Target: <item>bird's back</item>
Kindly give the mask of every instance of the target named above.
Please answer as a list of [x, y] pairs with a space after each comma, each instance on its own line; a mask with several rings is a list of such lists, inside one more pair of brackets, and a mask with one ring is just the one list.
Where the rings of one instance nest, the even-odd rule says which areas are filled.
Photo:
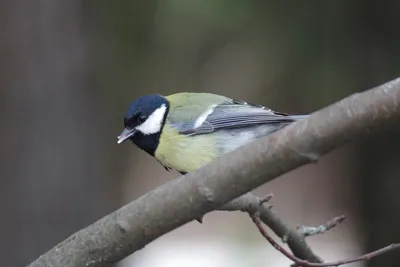
[[173, 123], [180, 122], [178, 123], [193, 121], [205, 111], [205, 108], [220, 104], [225, 102], [229, 102], [231, 99], [227, 97], [219, 95], [208, 93], [188, 93], [178, 93], [170, 95], [166, 97], [170, 104], [170, 110], [167, 118], [168, 122]]

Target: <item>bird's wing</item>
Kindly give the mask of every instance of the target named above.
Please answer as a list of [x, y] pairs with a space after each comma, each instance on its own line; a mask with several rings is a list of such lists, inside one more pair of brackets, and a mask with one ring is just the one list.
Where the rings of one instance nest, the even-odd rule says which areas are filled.
[[217, 105], [211, 105], [209, 109], [196, 118], [197, 119], [189, 122], [182, 122], [173, 124], [174, 127], [178, 129], [181, 134], [194, 135], [210, 133], [219, 130], [245, 127], [263, 124], [289, 124], [302, 116], [291, 116], [287, 114], [275, 112], [268, 108], [262, 106], [250, 104], [242, 101], [234, 100], [230, 100]]

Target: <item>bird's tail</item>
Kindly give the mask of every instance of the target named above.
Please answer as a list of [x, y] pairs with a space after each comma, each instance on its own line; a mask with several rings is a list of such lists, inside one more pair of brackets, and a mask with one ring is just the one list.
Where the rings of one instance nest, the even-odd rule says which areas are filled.
[[291, 118], [295, 120], [307, 119], [309, 116], [310, 115], [290, 115], [290, 119]]

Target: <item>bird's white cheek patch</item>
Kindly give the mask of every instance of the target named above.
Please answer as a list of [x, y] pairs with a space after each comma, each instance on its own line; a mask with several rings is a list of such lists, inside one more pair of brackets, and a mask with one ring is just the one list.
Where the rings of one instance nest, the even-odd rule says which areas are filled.
[[194, 128], [198, 128], [199, 127], [205, 122], [207, 118], [214, 110], [215, 105], [212, 105], [209, 110], [208, 110], [199, 116], [196, 120], [194, 126]]
[[153, 134], [157, 133], [161, 130], [162, 126], [162, 124], [166, 110], [166, 108], [165, 104], [163, 104], [151, 114], [145, 122], [140, 125], [136, 127], [136, 129], [145, 135]]

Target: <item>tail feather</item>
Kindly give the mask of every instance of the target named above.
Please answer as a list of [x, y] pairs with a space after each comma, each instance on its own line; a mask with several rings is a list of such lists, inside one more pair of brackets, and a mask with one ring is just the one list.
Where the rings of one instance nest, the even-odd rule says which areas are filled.
[[290, 119], [291, 118], [295, 120], [307, 119], [309, 116], [310, 115], [290, 115]]

